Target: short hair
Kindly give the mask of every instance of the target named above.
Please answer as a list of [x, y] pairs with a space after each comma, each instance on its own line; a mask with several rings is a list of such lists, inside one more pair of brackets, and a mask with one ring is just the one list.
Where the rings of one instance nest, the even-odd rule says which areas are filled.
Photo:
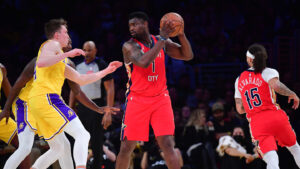
[[137, 12], [133, 12], [129, 14], [129, 20], [135, 18], [136, 18], [140, 19], [144, 21], [148, 21], [149, 19], [148, 15], [144, 12], [140, 11], [135, 11]]
[[67, 21], [63, 20], [65, 19], [59, 18], [61, 19], [52, 19], [46, 23], [45, 24], [44, 28], [46, 37], [49, 39], [53, 38], [53, 37], [55, 33], [56, 32], [60, 29], [62, 25], [66, 26], [67, 28]]

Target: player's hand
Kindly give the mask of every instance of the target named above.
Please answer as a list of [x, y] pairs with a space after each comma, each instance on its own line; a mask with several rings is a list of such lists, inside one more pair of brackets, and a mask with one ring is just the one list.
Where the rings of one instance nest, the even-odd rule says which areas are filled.
[[118, 111], [119, 113], [120, 109], [118, 108], [107, 106], [103, 106], [105, 107], [100, 107], [98, 111], [98, 113], [103, 114], [109, 113], [115, 115], [117, 114]]
[[246, 164], [247, 164], [251, 163], [254, 159], [254, 157], [250, 154], [246, 154], [245, 156], [246, 160]]
[[170, 32], [171, 34], [174, 30], [175, 32], [175, 27], [173, 26], [173, 22], [169, 20], [168, 20], [166, 21], [165, 21], [160, 29], [160, 36], [164, 37], [165, 38], [169, 38]]
[[107, 74], [114, 72], [114, 71], [123, 65], [123, 63], [118, 61], [112, 61], [114, 62], [110, 62], [110, 63], [106, 69], [105, 70]]
[[297, 109], [299, 106], [299, 98], [294, 92], [294, 94], [288, 97], [288, 103], [292, 102], [290, 101], [293, 100], [293, 104], [292, 108], [295, 109]]
[[9, 110], [5, 110], [5, 108], [0, 114], [0, 122], [4, 117], [6, 121], [6, 123], [7, 125], [10, 115], [11, 112]]
[[77, 56], [83, 55], [84, 57], [86, 55], [84, 51], [80, 49], [76, 49], [76, 48], [68, 52], [66, 52], [66, 53], [68, 57], [73, 58]]
[[105, 130], [110, 126], [112, 122], [112, 118], [111, 113], [105, 113], [102, 119], [102, 123], [103, 127]]

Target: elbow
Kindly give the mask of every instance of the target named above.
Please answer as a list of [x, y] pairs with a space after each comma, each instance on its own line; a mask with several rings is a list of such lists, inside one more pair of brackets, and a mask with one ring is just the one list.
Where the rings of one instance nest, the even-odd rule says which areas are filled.
[[189, 61], [193, 59], [194, 58], [194, 54], [192, 53], [186, 56], [186, 61]]

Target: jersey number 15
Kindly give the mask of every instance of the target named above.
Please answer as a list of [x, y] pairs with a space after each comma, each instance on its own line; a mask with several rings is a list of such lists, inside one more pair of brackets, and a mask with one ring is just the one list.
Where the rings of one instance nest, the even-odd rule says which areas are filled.
[[254, 107], [258, 107], [261, 106], [262, 102], [260, 98], [260, 95], [257, 93], [258, 89], [259, 88], [253, 88], [248, 91], [247, 89], [244, 94], [246, 97], [247, 102], [250, 110], [253, 109], [253, 105]]

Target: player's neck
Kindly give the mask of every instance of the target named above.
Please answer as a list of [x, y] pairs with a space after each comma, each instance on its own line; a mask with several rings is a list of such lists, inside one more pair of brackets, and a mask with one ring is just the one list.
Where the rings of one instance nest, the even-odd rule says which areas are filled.
[[147, 44], [151, 43], [151, 35], [148, 33], [146, 33], [142, 35], [138, 38], [136, 39], [145, 44]]

